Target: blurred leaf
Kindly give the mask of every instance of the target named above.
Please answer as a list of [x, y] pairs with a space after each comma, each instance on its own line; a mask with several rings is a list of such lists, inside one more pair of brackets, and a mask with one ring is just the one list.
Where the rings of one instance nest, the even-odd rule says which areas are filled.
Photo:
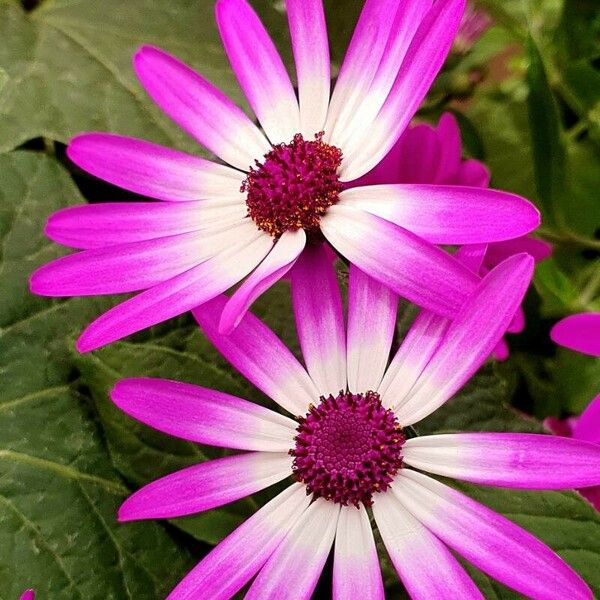
[[565, 149], [561, 134], [560, 118], [554, 97], [550, 88], [542, 58], [534, 40], [530, 35], [527, 44], [527, 48], [530, 62], [527, 75], [529, 88], [528, 104], [537, 194], [540, 199], [546, 221], [556, 223], [558, 219], [557, 206], [565, 192]]
[[537, 265], [534, 282], [543, 300], [542, 313], [545, 317], [552, 316], [561, 316], [569, 312], [572, 312], [577, 304], [578, 294], [577, 289], [569, 278], [560, 268], [553, 257], [551, 257]]
[[75, 369], [69, 361], [68, 338], [99, 308], [100, 302], [74, 300], [57, 302], [31, 296], [27, 292], [27, 278], [32, 268], [58, 254], [57, 247], [43, 239], [42, 226], [46, 213], [81, 198], [65, 172], [52, 160], [39, 155], [19, 152], [0, 156], [0, 171], [3, 183], [0, 189], [0, 234], [2, 252], [0, 266], [0, 418], [2, 437], [0, 444], [0, 598], [17, 598], [25, 587], [35, 587], [40, 597], [53, 599], [162, 598], [191, 564], [187, 550], [176, 545], [163, 526], [152, 522], [117, 525], [115, 511], [129, 491], [113, 467], [90, 403], [70, 386]]
[[0, 69], [0, 92], [1, 92], [8, 79], [8, 76], [6, 72], [2, 69]]
[[561, 25], [557, 35], [565, 52], [571, 59], [588, 58], [595, 58], [600, 56], [600, 12], [598, 8], [597, 0], [564, 0]]
[[553, 372], [553, 389], [564, 412], [570, 414], [579, 415], [600, 391], [600, 359], [580, 354], [563, 348], [559, 348]]

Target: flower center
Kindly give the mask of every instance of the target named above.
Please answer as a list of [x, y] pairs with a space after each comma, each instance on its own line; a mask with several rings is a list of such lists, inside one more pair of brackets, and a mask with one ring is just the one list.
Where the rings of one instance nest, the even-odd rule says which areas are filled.
[[361, 502], [366, 506], [371, 506], [374, 492], [385, 491], [402, 465], [401, 451], [405, 437], [393, 412], [383, 407], [378, 393], [370, 391], [364, 394], [341, 393], [337, 396], [321, 397], [319, 406], [311, 406], [306, 416], [300, 419], [295, 448], [289, 451], [294, 458], [292, 470], [295, 478], [306, 485], [308, 493], [345, 505], [351, 504], [358, 507]]
[[322, 141], [323, 131], [315, 136], [315, 141], [305, 141], [301, 134], [296, 134], [291, 143], [275, 145], [265, 156], [263, 162], [256, 161], [256, 167], [252, 167], [241, 187], [241, 192], [247, 195], [246, 201], [249, 215], [260, 229], [276, 237], [289, 230], [305, 229], [310, 232], [318, 230], [320, 219], [329, 207], [337, 202], [343, 186], [338, 177], [338, 171], [342, 158], [341, 150]]

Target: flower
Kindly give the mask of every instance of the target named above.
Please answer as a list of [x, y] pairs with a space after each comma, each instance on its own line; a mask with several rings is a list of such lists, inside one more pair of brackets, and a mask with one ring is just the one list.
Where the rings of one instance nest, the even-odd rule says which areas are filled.
[[[563, 420], [558, 419], [554, 417], [550, 417], [544, 420], [545, 426], [556, 435], [570, 437], [600, 445], [600, 395], [593, 400], [579, 417], [573, 417]], [[600, 512], [600, 486], [595, 486], [576, 490], [586, 499]]]
[[482, 36], [494, 23], [492, 17], [485, 11], [478, 8], [474, 7], [472, 3], [468, 2], [456, 36], [454, 42], [454, 50], [460, 54], [465, 54], [469, 52], [474, 45]]
[[28, 589], [24, 591], [20, 597], [20, 600], [35, 600], [35, 591], [32, 589]]
[[588, 587], [554, 552], [520, 527], [421, 471], [488, 485], [535, 489], [558, 489], [600, 482], [600, 446], [546, 435], [476, 433], [435, 435], [407, 439], [412, 425], [433, 412], [461, 388], [491, 352], [510, 321], [529, 284], [534, 260], [525, 254], [513, 256], [488, 273], [453, 321], [422, 310], [388, 367], [388, 359], [395, 327], [398, 296], [352, 264], [348, 287], [348, 326], [344, 326], [342, 299], [329, 254], [322, 246], [307, 248], [291, 271], [292, 299], [306, 371], [272, 331], [249, 312], [230, 336], [219, 335], [218, 323], [226, 298], [220, 296], [193, 311], [204, 333], [235, 368], [296, 419], [220, 392], [184, 383], [152, 379], [130, 379], [117, 382], [111, 396], [116, 405], [134, 418], [166, 433], [197, 442], [248, 451], [185, 468], [145, 486], [128, 498], [118, 512], [121, 521], [182, 516], [226, 504], [292, 476], [296, 480], [214, 548], [176, 587], [168, 598], [229, 598], [253, 579], [246, 598], [310, 598], [334, 541], [333, 598], [383, 598], [382, 578], [366, 506], [371, 505], [382, 539], [407, 590], [414, 598], [481, 597], [473, 582], [451, 552], [449, 547], [491, 576], [529, 597], [548, 597], [548, 581], [569, 599], [592, 598]]
[[540, 223], [536, 208], [518, 196], [497, 191], [439, 185], [394, 185], [344, 191], [346, 184], [372, 169], [390, 150], [415, 113], [445, 59], [461, 19], [465, 0], [438, 0], [433, 4], [419, 0], [370, 0], [366, 1], [331, 96], [329, 52], [322, 0], [287, 0], [287, 10], [298, 81], [298, 99], [280, 56], [259, 19], [245, 0], [219, 0], [216, 5], [217, 24], [233, 70], [263, 131], [211, 83], [164, 51], [146, 45], [134, 56], [134, 69], [149, 95], [176, 122], [223, 163], [205, 160], [140, 140], [110, 134], [90, 133], [74, 137], [67, 149], [71, 161], [99, 178], [162, 202], [94, 204], [65, 209], [50, 216], [45, 233], [56, 242], [81, 250], [42, 267], [31, 276], [32, 292], [50, 296], [96, 295], [142, 291], [96, 319], [78, 339], [78, 349], [85, 352], [183, 313], [207, 301], [247, 278], [233, 295], [220, 322], [221, 332], [230, 332], [253, 301], [291, 268], [307, 244], [325, 238], [341, 255], [412, 302], [445, 316], [454, 316], [479, 282], [473, 273], [436, 245], [493, 242], [525, 235]]
[[551, 331], [551, 338], [555, 343], [575, 351], [597, 357], [600, 356], [600, 313], [581, 313], [564, 318], [555, 324]]
[[[462, 159], [461, 132], [455, 117], [450, 113], [444, 113], [440, 119], [437, 128], [427, 124], [419, 124], [411, 127], [404, 132], [390, 152], [376, 167], [357, 181], [352, 183], [353, 187], [384, 184], [429, 184], [482, 187], [487, 188], [490, 182], [490, 172], [482, 162], [472, 159]], [[538, 263], [550, 255], [552, 248], [547, 242], [528, 236], [522, 236], [515, 239], [484, 244], [474, 244], [465, 249], [462, 255], [465, 265], [482, 277], [509, 256], [523, 252], [530, 254]], [[525, 324], [524, 310], [520, 306], [506, 332], [511, 333], [519, 333], [523, 331]], [[493, 354], [498, 361], [508, 358], [509, 349], [505, 340], [501, 339]], [[385, 217], [385, 212], [378, 215]]]

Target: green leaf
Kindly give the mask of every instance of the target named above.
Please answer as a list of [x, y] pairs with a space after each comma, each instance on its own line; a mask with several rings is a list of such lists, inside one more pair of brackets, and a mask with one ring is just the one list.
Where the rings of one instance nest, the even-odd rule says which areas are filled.
[[69, 178], [55, 161], [36, 154], [19, 152], [0, 156], [3, 184], [0, 188], [0, 236], [2, 252], [0, 266], [0, 418], [2, 437], [0, 444], [0, 597], [16, 598], [25, 587], [35, 587], [41, 597], [69, 600], [75, 598], [162, 598], [191, 564], [187, 551], [175, 543], [165, 528], [154, 522], [118, 525], [114, 514], [129, 491], [113, 466], [90, 401], [71, 387], [75, 368], [69, 360], [69, 339], [99, 308], [99, 303], [90, 300], [50, 301], [27, 294], [27, 277], [34, 267], [58, 254], [56, 247], [42, 237], [44, 215], [81, 198]]
[[530, 63], [527, 74], [529, 89], [528, 104], [537, 194], [540, 199], [546, 221], [550, 223], [559, 222], [558, 205], [565, 193], [565, 166], [566, 154], [562, 137], [560, 115], [548, 81], [542, 57], [533, 38], [529, 36], [527, 43], [527, 49]]

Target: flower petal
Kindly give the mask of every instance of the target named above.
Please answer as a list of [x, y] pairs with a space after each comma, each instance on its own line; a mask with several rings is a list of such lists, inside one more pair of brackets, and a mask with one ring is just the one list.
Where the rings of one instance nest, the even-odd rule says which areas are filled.
[[135, 419], [170, 435], [199, 443], [234, 449], [274, 452], [287, 452], [294, 444], [296, 423], [290, 419], [263, 407], [236, 397], [209, 389], [185, 383], [158, 379], [137, 378], [118, 381], [111, 393], [112, 401], [122, 410]]
[[408, 396], [397, 400], [395, 407], [397, 418], [402, 425], [410, 425], [430, 414], [451, 397], [473, 374], [490, 354], [506, 330], [530, 283], [533, 273], [534, 263], [533, 258], [525, 254], [520, 254], [507, 259], [484, 278], [473, 295], [465, 304], [449, 327], [437, 350], [425, 368]]
[[305, 415], [310, 404], [318, 400], [319, 394], [308, 374], [281, 340], [260, 320], [249, 312], [243, 317], [238, 327], [229, 335], [225, 336], [218, 333], [218, 325], [221, 314], [227, 301], [227, 297], [217, 297], [192, 311], [205, 335], [223, 356], [252, 383], [293, 415]]
[[223, 334], [229, 334], [233, 331], [255, 300], [289, 271], [295, 263], [305, 246], [306, 242], [306, 233], [301, 229], [294, 232], [288, 231], [284, 233], [264, 260], [235, 292], [226, 304], [220, 319], [219, 332]]
[[445, 112], [440, 118], [435, 131], [440, 143], [440, 146], [442, 150], [435, 179], [429, 182], [458, 184], [454, 179], [461, 166], [462, 151], [461, 136], [460, 129], [455, 116], [451, 113]]
[[187, 271], [173, 278], [163, 282], [114, 307], [89, 325], [79, 338], [77, 347], [80, 352], [89, 351], [181, 314], [218, 295], [236, 283], [256, 267], [272, 248], [272, 238], [258, 231], [252, 223], [248, 223], [248, 232], [237, 229], [240, 241], [232, 244], [230, 248]]
[[269, 151], [269, 144], [265, 137], [244, 112], [219, 90], [192, 69], [171, 55], [155, 47], [143, 46], [134, 57], [134, 68], [143, 86], [155, 102], [177, 123], [201, 144], [226, 162], [239, 169], [246, 170], [259, 158]]
[[338, 282], [331, 259], [323, 244], [316, 246], [307, 246], [291, 272], [291, 291], [297, 332], [307, 370], [320, 395], [336, 395], [341, 390], [346, 390], [346, 336], [341, 295]]
[[[170, 594], [167, 600], [228, 600], [234, 596], [258, 571], [286, 536], [288, 532], [308, 507], [310, 499], [306, 494], [304, 484], [295, 483], [282, 492], [264, 506], [220, 543], [181, 581]], [[207, 597], [207, 590], [212, 591]]]
[[321, 222], [322, 232], [331, 244], [352, 263], [369, 275], [389, 287], [401, 296], [418, 305], [446, 316], [454, 316], [459, 309], [476, 287], [479, 278], [447, 253], [406, 230], [374, 215], [344, 206], [337, 205], [331, 207]]
[[404, 461], [415, 468], [436, 474], [482, 484], [503, 487], [531, 489], [569, 489], [600, 485], [600, 445], [571, 439], [539, 434], [481, 433], [466, 433], [423, 436], [407, 440], [402, 451]]
[[509, 520], [458, 492], [422, 474], [405, 469], [392, 485], [393, 492], [404, 506], [436, 536], [482, 571], [527, 597], [548, 600], [555, 598], [558, 589], [561, 597], [577, 600], [591, 600], [592, 594], [585, 582], [556, 554], [538, 539]]
[[393, 493], [389, 492], [376, 495], [373, 507], [375, 520], [385, 546], [397, 572], [412, 600], [444, 600], [448, 598], [483, 598], [473, 581], [445, 546], [400, 503]]
[[453, 183], [456, 185], [460, 185], [486, 188], [490, 185], [491, 175], [490, 170], [481, 162], [473, 159], [469, 159], [462, 162], [454, 179]]
[[330, 62], [328, 38], [322, 0], [287, 0], [286, 5], [297, 76], [300, 111], [300, 131], [306, 139], [313, 139], [314, 135], [323, 130], [328, 109], [330, 94]]
[[72, 138], [67, 148], [67, 155], [76, 165], [95, 176], [127, 190], [153, 198], [169, 201], [188, 201], [219, 198], [243, 200], [240, 189], [244, 174], [229, 167], [138, 139], [103, 133], [85, 133]]
[[573, 427], [573, 437], [578, 439], [600, 444], [600, 394], [590, 403], [575, 423]]
[[366, 390], [377, 390], [381, 381], [387, 364], [395, 330], [398, 301], [397, 295], [387, 287], [365, 274], [355, 266], [351, 264], [349, 273], [348, 296], [347, 360], [348, 380], [348, 389], [353, 392], [360, 393]]
[[245, 600], [309, 600], [316, 585], [333, 543], [340, 509], [340, 505], [317, 498], [296, 522], [283, 541], [272, 554], [259, 573], [245, 596]]
[[464, 10], [465, 0], [437, 0], [420, 25], [412, 41], [393, 86], [381, 110], [362, 135], [354, 136], [344, 151], [348, 159], [342, 166], [341, 178], [344, 182], [354, 180], [370, 170], [389, 152], [409, 123], [441, 67], [450, 49]]
[[575, 351], [593, 356], [600, 356], [600, 313], [583, 313], [567, 317], [558, 322], [551, 330], [551, 338], [555, 343]]
[[245, 0], [218, 0], [216, 7], [217, 22], [223, 43], [233, 70], [250, 104], [268, 137], [273, 144], [290, 142], [295, 134], [299, 132], [300, 120], [298, 104], [294, 90], [288, 74], [279, 54], [268, 33], [255, 12]]
[[539, 225], [540, 219], [539, 211], [528, 201], [514, 194], [487, 189], [423, 184], [398, 184], [394, 185], [379, 185], [355, 188], [341, 192], [340, 204], [369, 212], [396, 224], [435, 244], [478, 244], [510, 239], [529, 233]]
[[161, 478], [143, 487], [127, 498], [119, 509], [118, 518], [121, 522], [135, 520], [184, 516], [218, 507], [254, 493], [284, 479], [291, 474], [292, 458], [286, 453], [252, 452], [208, 461], [176, 472]]
[[552, 254], [552, 246], [548, 243], [542, 240], [529, 236], [523, 236], [515, 239], [489, 244], [488, 250], [486, 256], [486, 264], [492, 267], [495, 266], [507, 258], [515, 254], [525, 252], [533, 256], [536, 262], [540, 262]]
[[239, 223], [247, 216], [247, 208], [242, 204], [202, 201], [182, 203], [138, 202], [87, 204], [62, 209], [50, 215], [44, 233], [55, 242], [74, 248], [83, 249], [99, 248], [160, 238], [212, 228], [219, 229]]
[[385, 596], [379, 561], [368, 514], [364, 506], [360, 505], [358, 509], [352, 506], [343, 506], [340, 511], [335, 539], [333, 574], [333, 600], [355, 600], [359, 597], [364, 600], [384, 600]]

